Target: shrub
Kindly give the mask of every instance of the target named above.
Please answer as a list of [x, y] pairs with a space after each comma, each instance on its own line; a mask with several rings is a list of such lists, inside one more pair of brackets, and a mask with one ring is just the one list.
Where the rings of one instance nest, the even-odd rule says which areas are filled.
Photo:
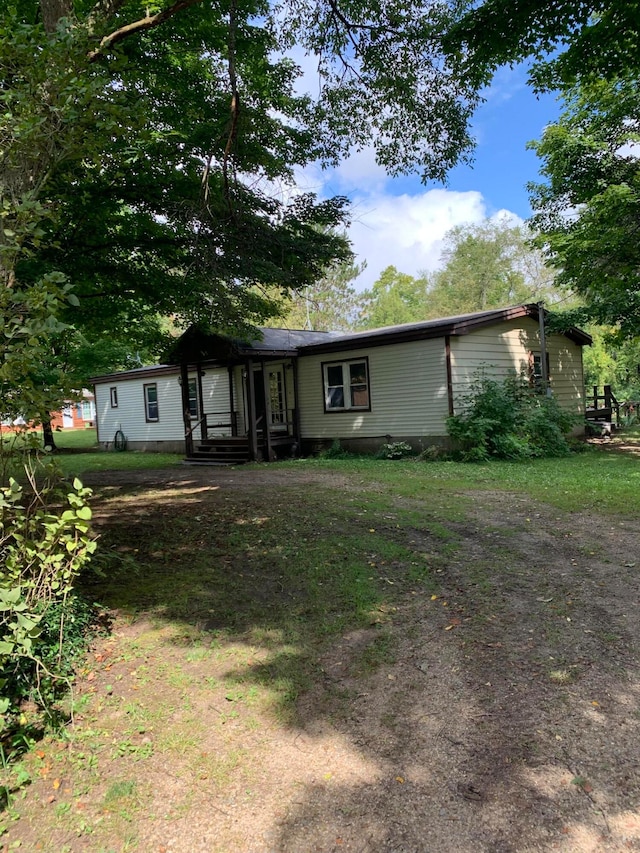
[[319, 458], [328, 459], [345, 459], [354, 458], [355, 454], [342, 447], [341, 442], [335, 438], [330, 447], [323, 450], [318, 454]]
[[474, 381], [462, 413], [448, 418], [447, 427], [449, 434], [456, 443], [460, 457], [466, 461], [484, 461], [491, 458], [510, 459], [522, 459], [545, 456], [550, 457], [566, 455], [571, 450], [565, 437], [577, 420], [573, 416], [561, 409], [554, 398], [540, 395], [532, 388], [524, 377], [512, 375], [498, 381], [480, 374]]
[[[46, 704], [45, 693], [51, 691], [53, 685], [68, 674], [64, 651], [66, 623], [73, 623], [79, 618], [80, 608], [72, 594], [74, 582], [97, 546], [90, 533], [91, 509], [86, 502], [91, 492], [77, 479], [69, 491], [50, 479], [42, 488], [35, 487], [35, 479], [30, 476], [33, 494], [27, 496], [24, 489], [11, 477], [8, 486], [0, 490], [0, 555], [4, 568], [0, 583], [0, 720], [16, 711], [21, 700], [30, 694], [42, 704]], [[47, 690], [41, 689], [46, 682]]]
[[412, 446], [406, 442], [393, 442], [382, 444], [376, 454], [376, 458], [383, 459], [398, 459], [413, 455], [414, 453]]

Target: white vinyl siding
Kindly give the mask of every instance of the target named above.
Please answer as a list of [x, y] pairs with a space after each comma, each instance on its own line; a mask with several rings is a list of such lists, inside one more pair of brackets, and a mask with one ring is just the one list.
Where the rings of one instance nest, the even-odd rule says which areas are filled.
[[547, 349], [549, 356], [549, 369], [553, 394], [560, 406], [579, 415], [584, 416], [585, 406], [582, 348], [563, 335], [552, 335], [547, 337]]
[[[209, 437], [226, 436], [231, 435], [231, 405], [229, 385], [229, 373], [226, 367], [205, 367], [202, 379], [203, 403], [203, 410], [207, 417], [207, 421], [210, 426]], [[194, 434], [195, 439], [200, 439], [200, 430], [198, 427]]]
[[[302, 439], [323, 438], [382, 438], [388, 434], [395, 436], [441, 436], [446, 434], [445, 423], [448, 411], [446, 369], [444, 339], [437, 339], [300, 357], [298, 366], [301, 433]], [[364, 358], [368, 358], [370, 411], [355, 410], [341, 412], [325, 411], [323, 363], [352, 361]]]
[[[178, 440], [184, 438], [181, 392], [178, 373], [168, 374], [159, 373], [137, 378], [117, 380], [110, 379], [108, 384], [97, 384], [95, 388], [99, 442], [112, 442], [116, 431], [120, 428], [129, 441], [155, 441]], [[145, 400], [144, 385], [156, 384], [160, 420], [148, 423], [145, 418]], [[110, 390], [113, 387], [117, 388], [118, 408], [111, 408]]]

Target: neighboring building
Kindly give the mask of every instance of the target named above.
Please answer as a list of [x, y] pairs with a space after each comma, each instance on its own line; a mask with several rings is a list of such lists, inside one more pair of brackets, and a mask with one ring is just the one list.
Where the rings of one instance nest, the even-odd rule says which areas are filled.
[[[85, 388], [82, 393], [83, 397], [82, 401], [76, 402], [69, 402], [59, 411], [51, 414], [51, 425], [53, 430], [64, 429], [73, 429], [94, 427], [96, 423], [96, 411], [94, 394]], [[6, 432], [21, 430], [29, 426], [21, 415], [13, 420], [7, 420], [0, 423], [0, 428]]]
[[94, 427], [96, 423], [96, 415], [95, 398], [93, 393], [85, 389], [82, 393], [83, 399], [77, 402], [68, 402], [61, 411], [53, 413], [51, 419], [51, 424], [53, 429], [72, 429]]
[[[315, 452], [337, 440], [346, 448], [372, 450], [389, 441], [407, 441], [417, 448], [447, 443], [446, 418], [460, 410], [473, 377], [481, 370], [495, 377], [523, 371], [536, 383], [543, 363], [538, 305], [525, 305], [350, 334], [264, 329], [262, 341], [243, 342], [190, 329], [176, 342], [169, 363], [94, 378], [99, 441], [109, 447], [117, 430], [122, 430], [131, 449], [186, 451], [188, 457], [236, 461], [243, 459], [269, 459], [292, 452]], [[574, 327], [563, 334], [546, 335], [546, 359], [552, 392], [562, 407], [578, 415], [585, 414], [582, 349], [592, 338]]]

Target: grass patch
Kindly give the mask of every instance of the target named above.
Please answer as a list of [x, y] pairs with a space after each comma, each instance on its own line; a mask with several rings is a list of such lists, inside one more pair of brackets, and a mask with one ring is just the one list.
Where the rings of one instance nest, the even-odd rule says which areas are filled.
[[366, 676], [372, 674], [383, 665], [393, 663], [394, 659], [394, 645], [392, 637], [388, 632], [384, 631], [377, 635], [370, 644], [365, 647], [356, 661], [353, 667], [354, 674], [358, 676]]
[[[104, 451], [98, 443], [95, 429], [78, 429], [76, 430], [63, 430], [54, 434], [58, 451], [51, 456], [43, 454], [40, 458], [45, 462], [52, 458], [65, 477], [70, 478], [77, 477], [81, 478], [93, 472], [159, 469], [181, 465], [185, 454], [173, 453], [158, 453], [135, 451], [116, 452], [112, 449]], [[16, 451], [11, 457], [7, 457], [5, 464], [5, 479], [11, 476], [22, 482], [25, 478], [20, 449], [34, 446], [19, 436], [3, 439], [6, 448]]]
[[96, 428], [89, 428], [85, 429], [71, 429], [56, 431], [54, 435], [56, 444], [59, 450], [86, 450], [98, 448], [97, 433]]
[[56, 456], [56, 460], [65, 476], [70, 477], [77, 476], [81, 478], [85, 475], [97, 471], [152, 470], [182, 465], [184, 454], [164, 453], [147, 453], [139, 451], [127, 451], [123, 452], [107, 451], [97, 451], [75, 455], [69, 454], [61, 454]]
[[454, 521], [464, 518], [469, 502], [467, 491], [496, 489], [517, 492], [569, 512], [596, 509], [609, 514], [635, 516], [640, 509], [640, 456], [591, 449], [586, 452], [559, 458], [514, 462], [494, 461], [485, 463], [427, 462], [408, 460], [382, 461], [364, 457], [341, 460], [316, 459], [286, 462], [282, 465], [305, 465], [348, 474], [361, 482], [377, 483], [386, 494], [423, 499], [428, 496], [427, 509], [441, 520]]

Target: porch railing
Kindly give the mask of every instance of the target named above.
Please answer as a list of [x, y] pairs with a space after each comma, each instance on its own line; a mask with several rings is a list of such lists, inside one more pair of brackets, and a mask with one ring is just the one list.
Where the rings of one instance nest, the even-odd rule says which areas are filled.
[[615, 422], [619, 427], [620, 423], [620, 408], [621, 404], [617, 399], [611, 389], [611, 385], [604, 385], [601, 394], [598, 386], [593, 386], [593, 394], [588, 397], [586, 401], [586, 415], [588, 420], [602, 420], [613, 422], [615, 417]]
[[[227, 438], [232, 437], [239, 437], [239, 420], [238, 413], [234, 411], [208, 412], [196, 419], [192, 420], [189, 427], [185, 432], [185, 439], [187, 455], [192, 455], [194, 451], [194, 442]], [[258, 442], [281, 444], [286, 440], [291, 441], [298, 432], [297, 418], [298, 414], [296, 409], [284, 409], [280, 410], [272, 410], [268, 441], [266, 435], [264, 414], [258, 416], [255, 424]]]

